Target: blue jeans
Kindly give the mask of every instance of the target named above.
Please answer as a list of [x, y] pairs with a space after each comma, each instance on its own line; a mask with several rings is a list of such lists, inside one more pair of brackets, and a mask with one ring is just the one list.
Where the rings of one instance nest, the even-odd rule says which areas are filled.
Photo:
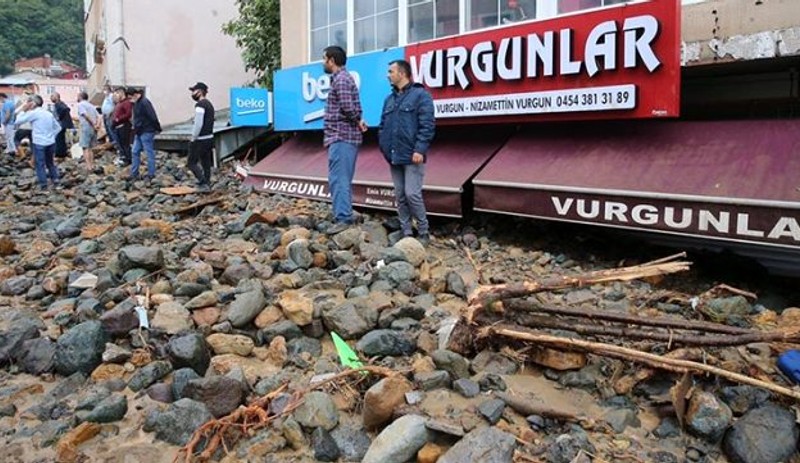
[[355, 171], [358, 146], [350, 143], [342, 142], [333, 142], [328, 148], [329, 187], [331, 192], [334, 217], [336, 222], [353, 223], [352, 198], [352, 183]]
[[[55, 144], [45, 146], [34, 144], [32, 144], [35, 164], [35, 170], [39, 186], [43, 189], [48, 187], [48, 177], [56, 185], [59, 179], [59, 174], [57, 168], [54, 163], [55, 148]], [[45, 169], [48, 171], [46, 175]]]
[[154, 143], [154, 139], [155, 133], [151, 132], [144, 132], [146, 133], [136, 134], [135, 137], [132, 152], [131, 177], [135, 178], [139, 176], [139, 169], [141, 161], [140, 157], [142, 150], [146, 151], [147, 157], [147, 168], [149, 177], [154, 177], [156, 173], [156, 169]]
[[417, 223], [419, 236], [429, 235], [429, 227], [422, 191], [425, 169], [425, 164], [410, 164], [408, 165], [392, 165], [391, 170], [398, 210], [398, 215], [404, 236], [412, 236], [412, 217]]

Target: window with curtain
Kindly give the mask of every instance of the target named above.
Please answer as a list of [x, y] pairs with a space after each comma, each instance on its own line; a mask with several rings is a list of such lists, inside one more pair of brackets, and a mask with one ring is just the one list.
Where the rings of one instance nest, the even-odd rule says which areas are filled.
[[572, 12], [586, 9], [595, 8], [629, 2], [630, 0], [561, 0], [559, 3], [559, 14]]
[[467, 0], [468, 18], [467, 26], [468, 30], [474, 30], [501, 25], [510, 24], [521, 21], [536, 19], [536, 0]]
[[408, 42], [412, 43], [446, 36], [459, 35], [459, 0], [408, 0]]
[[361, 53], [384, 48], [397, 46], [399, 42], [399, 4], [398, 0], [354, 0], [354, 53]]
[[312, 58], [321, 58], [323, 49], [331, 45], [338, 45], [347, 51], [347, 2], [340, 0], [310, 0], [311, 10], [310, 14], [311, 18], [311, 38], [310, 42]]

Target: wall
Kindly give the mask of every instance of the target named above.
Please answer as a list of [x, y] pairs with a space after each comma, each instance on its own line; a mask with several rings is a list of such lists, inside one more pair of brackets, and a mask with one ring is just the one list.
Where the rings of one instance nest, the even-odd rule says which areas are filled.
[[281, 0], [280, 4], [281, 10], [281, 62], [283, 68], [298, 66], [309, 62], [308, 52], [309, 42], [309, 21], [308, 0]]

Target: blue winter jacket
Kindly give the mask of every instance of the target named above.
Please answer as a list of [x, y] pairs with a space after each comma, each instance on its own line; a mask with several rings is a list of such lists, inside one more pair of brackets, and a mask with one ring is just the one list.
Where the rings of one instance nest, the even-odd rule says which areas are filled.
[[412, 164], [412, 154], [417, 152], [423, 155], [426, 163], [428, 150], [435, 133], [434, 107], [432, 97], [422, 85], [417, 83], [413, 83], [406, 86], [403, 92], [394, 89], [384, 102], [379, 130], [379, 146], [387, 162], [394, 165], [403, 165]]

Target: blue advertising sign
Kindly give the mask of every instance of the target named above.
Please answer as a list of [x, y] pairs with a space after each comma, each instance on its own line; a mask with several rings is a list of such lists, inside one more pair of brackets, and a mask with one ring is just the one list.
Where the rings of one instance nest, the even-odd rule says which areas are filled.
[[231, 125], [236, 126], [248, 126], [265, 127], [271, 124], [273, 118], [272, 112], [271, 95], [267, 89], [259, 88], [230, 88]]
[[[323, 119], [325, 102], [330, 86], [330, 76], [325, 73], [321, 62], [277, 71], [274, 76], [275, 131], [318, 130], [323, 129]], [[383, 101], [391, 90], [387, 77], [388, 66], [391, 61], [404, 58], [404, 48], [393, 48], [384, 50], [348, 57], [346, 68], [350, 72], [359, 88], [360, 97], [365, 120], [369, 126], [379, 125]]]

